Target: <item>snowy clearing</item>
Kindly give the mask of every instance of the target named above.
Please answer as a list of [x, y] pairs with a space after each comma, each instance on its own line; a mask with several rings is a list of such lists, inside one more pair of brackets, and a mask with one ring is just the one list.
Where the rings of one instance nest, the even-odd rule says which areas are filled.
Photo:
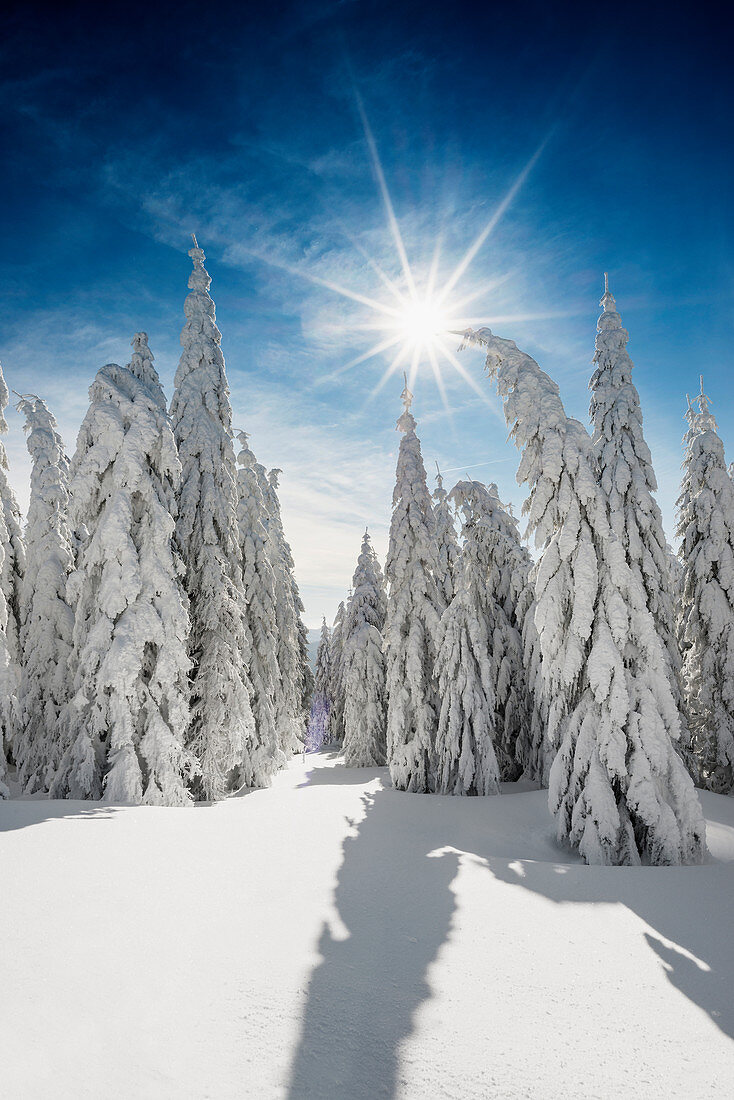
[[417, 1098], [730, 1097], [734, 1068], [734, 945], [731, 916], [734, 881], [734, 799], [701, 792], [712, 859], [706, 866], [669, 868], [588, 867], [555, 847], [546, 793], [507, 786], [502, 797], [465, 799], [393, 792], [386, 769], [346, 770], [330, 753], [295, 759], [270, 788], [216, 804], [185, 808], [121, 807], [74, 801], [13, 800], [0, 803], [0, 853], [6, 886], [0, 907], [5, 953], [2, 984], [3, 1094], [12, 1098], [244, 1097]]

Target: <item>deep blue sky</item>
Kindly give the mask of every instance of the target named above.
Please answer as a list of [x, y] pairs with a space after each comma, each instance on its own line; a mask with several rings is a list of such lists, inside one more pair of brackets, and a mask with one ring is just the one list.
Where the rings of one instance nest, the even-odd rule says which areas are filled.
[[[605, 269], [627, 329], [668, 530], [672, 534], [685, 400], [702, 370], [726, 446], [734, 447], [732, 265], [732, 85], [729, 41], [712, 5], [445, 4], [325, 2], [309, 4], [72, 5], [64, 13], [29, 4], [11, 10], [0, 47], [0, 90], [3, 147], [0, 353], [9, 387], [48, 397], [71, 450], [95, 369], [111, 359], [126, 363], [133, 332], [146, 329], [168, 392], [178, 356], [191, 229], [207, 252], [237, 424], [247, 428], [260, 461], [283, 468], [282, 498], [310, 626], [334, 609], [348, 584], [366, 522], [384, 552], [396, 449], [401, 379], [391, 379], [376, 399], [366, 400], [392, 358], [383, 353], [326, 382], [334, 371], [368, 349], [377, 336], [363, 329], [371, 312], [309, 280], [309, 274], [383, 300], [387, 295], [365, 254], [399, 282], [401, 274], [356, 102], [362, 97], [411, 263], [420, 281], [440, 236], [442, 281], [480, 232], [541, 143], [543, 150], [514, 199], [456, 288], [462, 293], [498, 280], [468, 311], [529, 351], [559, 383], [568, 411], [586, 420], [595, 325]], [[429, 368], [419, 370], [414, 407], [427, 465], [496, 480], [504, 497], [520, 506], [524, 493], [513, 482], [516, 465], [490, 384], [481, 380], [481, 355], [472, 351], [460, 361], [487, 392], [487, 405], [447, 366], [448, 416]], [[27, 466], [20, 417], [11, 412], [7, 444], [19, 498], [27, 500]]]

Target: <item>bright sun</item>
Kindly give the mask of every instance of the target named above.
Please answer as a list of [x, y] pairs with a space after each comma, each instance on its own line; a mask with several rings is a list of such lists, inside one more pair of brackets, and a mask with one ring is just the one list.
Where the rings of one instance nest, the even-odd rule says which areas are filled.
[[438, 336], [446, 332], [449, 327], [449, 320], [435, 299], [414, 300], [406, 304], [400, 316], [396, 319], [395, 328], [402, 338], [411, 348], [424, 350], [434, 345]]
[[[400, 276], [392, 277], [354, 240], [355, 247], [388, 292], [382, 300], [298, 267], [276, 264], [367, 309], [370, 320], [355, 327], [376, 335], [376, 343], [318, 381], [326, 385], [356, 367], [378, 356], [388, 358], [389, 362], [367, 399], [372, 400], [396, 372], [406, 370], [408, 386], [412, 386], [420, 366], [428, 366], [433, 375], [446, 411], [450, 412], [443, 372], [443, 364], [448, 364], [492, 411], [502, 418], [486, 391], [458, 360], [452, 347], [467, 328], [494, 322], [494, 317], [469, 315], [467, 307], [478, 299], [485, 298], [502, 280], [494, 280], [475, 287], [471, 292], [457, 295], [456, 288], [520, 189], [543, 149], [545, 141], [540, 145], [451, 273], [443, 279], [440, 274], [441, 238], [437, 238], [433, 255], [427, 270], [414, 271], [411, 267], [391, 199], [375, 141], [360, 98], [355, 88], [355, 98], [395, 248]], [[532, 319], [532, 315], [503, 315], [502, 321]], [[356, 326], [350, 320], [348, 330]]]

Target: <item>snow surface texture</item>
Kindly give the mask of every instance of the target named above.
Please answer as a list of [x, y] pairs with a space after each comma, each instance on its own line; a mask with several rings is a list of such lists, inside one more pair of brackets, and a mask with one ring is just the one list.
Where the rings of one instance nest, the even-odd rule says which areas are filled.
[[397, 429], [403, 433], [398, 456], [389, 542], [385, 573], [388, 586], [388, 610], [384, 636], [387, 673], [388, 712], [387, 744], [389, 765], [393, 781], [400, 789], [417, 792], [434, 790], [436, 781], [435, 742], [439, 711], [438, 686], [434, 672], [438, 646], [439, 621], [445, 606], [435, 579], [438, 571], [434, 516], [414, 418], [411, 412], [412, 396], [406, 382], [402, 395], [405, 410], [397, 422]]
[[208, 292], [211, 280], [204, 266], [205, 253], [196, 245], [189, 252], [193, 265], [184, 310], [187, 319], [181, 335], [182, 354], [176, 373], [171, 413], [182, 470], [176, 533], [186, 567], [185, 584], [190, 602], [192, 679], [191, 716], [187, 743], [201, 764], [201, 777], [196, 793], [199, 799], [216, 798], [243, 782], [267, 783], [270, 772], [257, 775], [254, 719], [250, 703], [251, 687], [246, 670], [250, 660], [251, 642], [242, 611], [243, 587], [236, 511], [238, 500], [229, 393], [214, 303]]
[[380, 766], [386, 764], [386, 679], [383, 635], [386, 612], [386, 597], [383, 573], [367, 532], [365, 532], [352, 584], [352, 593], [347, 607], [343, 629], [343, 676], [345, 696], [344, 717], [344, 760], [347, 767]]
[[711, 790], [729, 794], [734, 788], [734, 489], [725, 463], [723, 444], [716, 431], [716, 424], [703, 389], [687, 414], [689, 430], [685, 438], [687, 448], [681, 496], [679, 500], [678, 532], [682, 540], [680, 554], [684, 566], [680, 636], [685, 655], [684, 674], [695, 740], [702, 757], [702, 780]]
[[2, 1095], [27, 1100], [203, 1100], [241, 1100], [465, 1100], [483, 1098], [725, 1100], [734, 1078], [734, 954], [731, 933], [731, 899], [734, 888], [734, 799], [703, 792], [712, 860], [704, 866], [671, 868], [591, 868], [556, 847], [544, 793], [510, 785], [490, 799], [407, 795], [392, 790], [386, 769], [347, 770], [321, 754], [293, 760], [269, 789], [199, 808], [126, 807], [65, 801], [10, 801], [0, 804], [0, 859], [9, 888], [0, 893], [0, 926], [7, 941], [0, 994], [3, 1023]]
[[629, 567], [622, 545], [610, 529], [608, 503], [598, 484], [598, 471], [589, 435], [579, 422], [566, 416], [557, 385], [514, 343], [483, 329], [465, 338], [487, 349], [486, 369], [496, 379], [511, 433], [522, 454], [517, 480], [529, 483], [528, 528], [541, 552], [536, 575], [536, 620], [543, 659], [543, 685], [548, 707], [548, 736], [557, 751], [550, 772], [549, 805], [556, 818], [558, 837], [576, 847], [588, 863], [633, 864], [641, 861], [665, 865], [702, 860], [705, 848], [703, 822], [693, 783], [673, 745], [679, 734], [678, 711], [670, 687], [666, 657], [638, 577]]

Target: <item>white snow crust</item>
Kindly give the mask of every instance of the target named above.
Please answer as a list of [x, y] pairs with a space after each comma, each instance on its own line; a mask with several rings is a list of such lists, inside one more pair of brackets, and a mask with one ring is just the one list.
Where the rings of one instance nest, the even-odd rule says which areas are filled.
[[0, 921], [6, 945], [0, 994], [3, 1029], [2, 1095], [27, 1100], [203, 1100], [302, 1100], [532, 1098], [566, 1100], [570, 1097], [703, 1100], [729, 1097], [734, 1076], [734, 956], [731, 933], [731, 899], [734, 886], [734, 798], [702, 792], [711, 855], [706, 865], [661, 868], [588, 866], [556, 845], [544, 793], [509, 784], [494, 799], [405, 794], [392, 789], [387, 769], [346, 769], [326, 753], [296, 758], [274, 778], [273, 787], [221, 802], [185, 808], [126, 807], [90, 802], [16, 799], [0, 803], [0, 857], [7, 885], [0, 896]]

